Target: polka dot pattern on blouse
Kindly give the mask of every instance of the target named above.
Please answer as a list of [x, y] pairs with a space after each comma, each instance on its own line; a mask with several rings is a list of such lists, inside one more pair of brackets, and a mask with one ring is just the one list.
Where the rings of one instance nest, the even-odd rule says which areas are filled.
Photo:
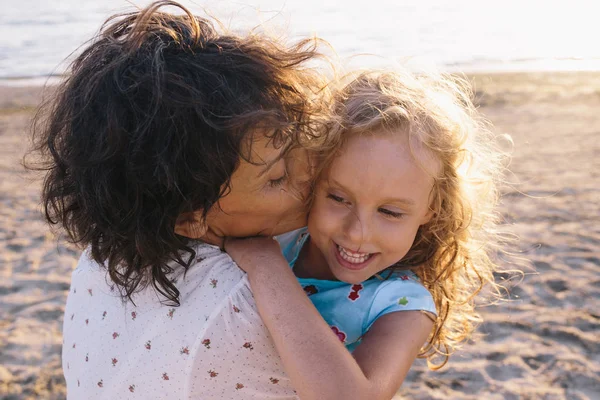
[[66, 307], [63, 331], [63, 368], [67, 383], [68, 399], [293, 399], [297, 398], [266, 328], [259, 317], [246, 275], [228, 256], [216, 247], [200, 243], [195, 247], [196, 259], [185, 276], [181, 267], [171, 274], [171, 279], [180, 291], [181, 307], [175, 307], [161, 303], [161, 296], [150, 286], [133, 295], [134, 304], [122, 300], [118, 288], [109, 280], [106, 270], [90, 259], [87, 252], [83, 253], [73, 276]]

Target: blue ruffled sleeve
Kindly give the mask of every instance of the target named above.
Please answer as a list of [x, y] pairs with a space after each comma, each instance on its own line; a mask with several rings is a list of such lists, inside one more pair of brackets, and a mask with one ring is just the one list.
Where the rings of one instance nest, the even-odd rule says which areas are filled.
[[283, 254], [287, 261], [290, 266], [294, 265], [302, 248], [308, 237], [308, 232], [306, 227], [304, 227], [299, 229], [282, 234], [274, 237], [279, 244]]
[[405, 273], [401, 273], [391, 279], [381, 282], [374, 295], [371, 307], [365, 320], [366, 326], [363, 327], [363, 334], [367, 332], [375, 321], [382, 316], [391, 312], [404, 311], [424, 311], [437, 316], [437, 313], [433, 298], [429, 291], [419, 282], [417, 277], [410, 271]]

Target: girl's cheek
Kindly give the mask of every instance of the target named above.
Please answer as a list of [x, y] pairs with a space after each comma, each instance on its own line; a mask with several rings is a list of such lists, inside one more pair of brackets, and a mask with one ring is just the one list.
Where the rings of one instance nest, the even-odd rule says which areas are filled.
[[324, 208], [323, 212], [321, 215], [321, 223], [326, 230], [331, 231], [341, 230], [344, 225], [344, 221], [348, 218], [351, 211], [344, 207], [339, 207], [334, 204]]
[[311, 230], [315, 229], [321, 232], [328, 231], [332, 230], [337, 223], [335, 222], [338, 220], [337, 211], [335, 207], [331, 207], [324, 199], [317, 199], [313, 205], [309, 215], [309, 229]]

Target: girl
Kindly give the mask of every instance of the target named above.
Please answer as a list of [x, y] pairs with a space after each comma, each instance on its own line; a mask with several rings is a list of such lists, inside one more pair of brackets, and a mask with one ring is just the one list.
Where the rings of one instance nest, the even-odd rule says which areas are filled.
[[[288, 265], [275, 241], [263, 238], [226, 241], [226, 250], [247, 273], [259, 312], [273, 338], [286, 370], [301, 399], [390, 399], [400, 386], [416, 356], [427, 357], [431, 367], [439, 368], [458, 345], [470, 336], [479, 317], [474, 308], [474, 295], [487, 283], [493, 285], [494, 264], [489, 253], [498, 245], [494, 210], [502, 155], [494, 146], [494, 139], [479, 120], [468, 94], [459, 83], [448, 79], [399, 73], [372, 73], [361, 74], [340, 93], [335, 110], [339, 118], [331, 132], [331, 148], [322, 153], [307, 228], [278, 238], [292, 268]], [[431, 361], [437, 353], [443, 357], [441, 365], [434, 366]]]
[[[45, 178], [42, 199], [47, 220], [64, 228], [72, 240], [85, 248], [73, 276], [65, 310], [62, 357], [69, 399], [234, 399], [294, 398], [294, 392], [280, 365], [276, 351], [256, 311], [246, 276], [220, 248], [220, 236], [274, 235], [306, 225], [302, 158], [293, 153], [311, 137], [311, 143], [318, 143], [318, 122], [322, 113], [321, 75], [305, 65], [318, 57], [314, 41], [305, 40], [290, 48], [265, 36], [222, 33], [209, 20], [195, 16], [173, 1], [159, 1], [140, 11], [110, 18], [92, 43], [74, 61], [69, 76], [57, 90], [35, 127], [37, 147], [44, 157]], [[162, 12], [165, 6], [179, 6], [179, 15]]]

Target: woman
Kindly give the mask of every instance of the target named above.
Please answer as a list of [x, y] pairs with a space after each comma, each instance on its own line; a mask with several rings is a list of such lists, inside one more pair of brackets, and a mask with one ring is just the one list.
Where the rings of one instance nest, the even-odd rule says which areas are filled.
[[[86, 247], [74, 275], [65, 311], [63, 361], [69, 399], [162, 398], [290, 398], [295, 394], [284, 374], [275, 350], [255, 308], [246, 276], [219, 247], [222, 236], [274, 235], [306, 224], [303, 202], [307, 169], [301, 144], [318, 144], [321, 78], [303, 65], [318, 56], [313, 41], [302, 41], [291, 49], [265, 37], [219, 34], [208, 20], [196, 17], [173, 1], [159, 1], [136, 13], [112, 17], [104, 25], [98, 38], [73, 62], [71, 74], [36, 121], [34, 132], [38, 149], [45, 157], [47, 173], [42, 194], [47, 220], [64, 228], [74, 242]], [[182, 17], [158, 11], [166, 5], [178, 6], [185, 13]]]

